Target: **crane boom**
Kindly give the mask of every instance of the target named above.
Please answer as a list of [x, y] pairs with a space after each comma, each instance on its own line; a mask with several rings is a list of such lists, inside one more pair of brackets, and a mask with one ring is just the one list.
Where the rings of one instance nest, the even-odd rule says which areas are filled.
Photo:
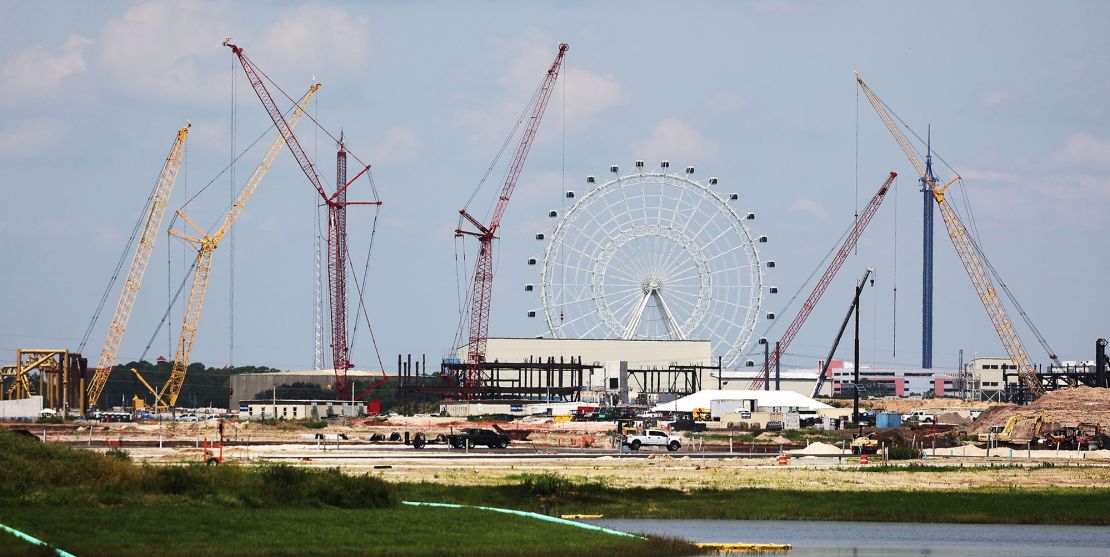
[[1024, 347], [1013, 326], [992, 282], [978, 250], [958, 216], [945, 200], [944, 191], [960, 179], [959, 175], [943, 187], [935, 187], [934, 178], [926, 169], [898, 126], [894, 122], [883, 104], [856, 72], [856, 79], [874, 109], [924, 180], [928, 183], [941, 214], [951, 241], [1009, 357], [1018, 370], [1018, 374], [1035, 400], [1045, 393]]
[[[275, 140], [227, 213], [219, 229], [209, 236], [179, 210], [177, 214], [197, 232], [197, 237], [171, 230], [170, 233], [192, 244], [197, 250], [194, 274], [175, 357], [170, 375], [157, 395], [156, 403], [174, 407], [182, 389], [189, 365], [214, 254], [218, 244], [240, 215], [246, 204], [252, 197], [274, 161], [280, 153], [285, 140], [283, 135], [279, 135]], [[311, 99], [322, 85], [316, 84], [311, 87], [298, 103], [288, 122], [290, 129], [294, 128], [304, 114]]]
[[[831, 348], [821, 367], [812, 393], [810, 398], [815, 398], [819, 395], [825, 381], [828, 370], [847, 325], [859, 304], [864, 285], [870, 275], [875, 270], [869, 266], [856, 286], [853, 300], [835, 338]], [[858, 389], [858, 384], [853, 387]]]
[[[348, 182], [337, 184], [337, 191], [330, 196], [325, 190], [314, 166], [297, 139], [260, 78], [259, 72], [245, 55], [242, 48], [231, 42], [231, 38], [227, 36], [223, 44], [231, 49], [238, 58], [254, 90], [306, 176], [322, 198], [329, 211], [329, 281], [331, 279], [333, 339], [333, 366], [335, 370], [337, 393], [340, 399], [346, 399], [349, 394], [346, 372], [350, 365], [346, 341], [346, 317], [337, 313], [335, 308], [346, 308], [345, 289], [339, 288], [333, 278], [342, 275], [345, 279], [346, 265], [346, 236], [344, 208], [349, 205], [381, 205], [381, 201], [365, 202], [352, 202], [346, 200], [345, 192], [351, 184], [369, 170], [369, 164]], [[345, 179], [345, 153], [341, 145], [341, 155], [337, 165], [342, 166]], [[342, 241], [332, 241], [333, 235], [342, 233]], [[336, 334], [339, 326], [345, 327], [341, 334]]]
[[509, 168], [489, 225], [484, 225], [464, 209], [459, 211], [464, 218], [477, 228], [478, 232], [456, 229], [456, 236], [469, 235], [477, 237], [480, 243], [479, 253], [476, 262], [470, 297], [471, 303], [469, 329], [468, 362], [471, 366], [465, 381], [468, 388], [481, 385], [480, 366], [484, 361], [488, 334], [488, 324], [492, 292], [493, 274], [492, 244], [529, 152], [558, 77], [565, 54], [569, 48], [566, 43], [560, 43], [558, 53], [546, 74], [535, 99], [531, 115]]
[[769, 370], [773, 369], [818, 302], [852, 250], [877, 211], [897, 174], [892, 172], [866, 206], [826, 270], [780, 340], [778, 349], [770, 354], [761, 373], [753, 382], [749, 389], [756, 390], [762, 388], [769, 375]]
[[154, 247], [158, 232], [182, 161], [184, 146], [191, 124], [187, 124], [177, 131], [176, 138], [166, 158], [154, 190], [148, 214], [122, 290], [119, 301], [87, 393], [89, 405], [95, 405], [102, 393], [116, 360], [117, 354]]

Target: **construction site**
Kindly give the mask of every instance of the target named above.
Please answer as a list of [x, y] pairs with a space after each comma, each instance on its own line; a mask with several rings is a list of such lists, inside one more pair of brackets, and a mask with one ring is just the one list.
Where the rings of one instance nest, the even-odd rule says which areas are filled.
[[[511, 106], [510, 132], [471, 193], [454, 185], [433, 192], [463, 206], [454, 214], [428, 216], [453, 229], [456, 256], [433, 278], [457, 293], [457, 308], [424, 307], [421, 292], [379, 291], [375, 275], [396, 274], [406, 262], [370, 257], [385, 242], [406, 242], [403, 237], [378, 235], [379, 214], [390, 215], [390, 185], [374, 183], [382, 162], [353, 150], [360, 129], [321, 119], [317, 96], [326, 85], [314, 81], [292, 97], [265, 69], [276, 60], [249, 57], [253, 47], [227, 36], [221, 43], [232, 64], [232, 161], [212, 178], [234, 184], [228, 201], [194, 186], [176, 208], [173, 195], [191, 141], [211, 132], [186, 120], [152, 141], [170, 144], [163, 161], [135, 162], [158, 174], [151, 189], [112, 202], [140, 208], [129, 235], [112, 244], [120, 259], [80, 271], [88, 281], [106, 284], [79, 343], [24, 347], [0, 355], [0, 426], [41, 442], [167, 468], [190, 464], [259, 469], [274, 466], [379, 478], [390, 484], [502, 489], [537, 475], [619, 490], [785, 490], [807, 492], [940, 492], [1110, 488], [1110, 324], [1067, 346], [1089, 346], [1084, 353], [1057, 354], [1049, 339], [1060, 336], [1059, 315], [1033, 317], [1016, 295], [1045, 289], [1031, 272], [1014, 272], [1008, 284], [989, 258], [965, 195], [965, 179], [939, 155], [933, 131], [914, 131], [891, 107], [904, 105], [893, 94], [883, 100], [856, 71], [857, 189], [864, 194], [845, 230], [826, 225], [807, 240], [814, 250], [772, 243], [753, 203], [734, 182], [677, 161], [632, 159], [587, 175], [576, 191], [563, 176], [530, 182], [527, 162], [534, 149], [554, 151], [565, 129], [543, 124], [550, 105], [565, 126], [568, 43], [559, 43], [527, 75], [528, 102]], [[204, 308], [232, 314], [228, 346], [234, 346], [234, 315], [253, 311], [209, 296], [210, 278], [229, 271], [215, 254], [234, 253], [234, 231], [277, 160], [294, 161], [315, 205], [314, 254], [289, 254], [289, 260], [315, 258], [312, 292], [281, 292], [273, 302], [312, 305], [313, 323], [266, 322], [266, 327], [312, 331], [313, 365], [279, 370], [250, 348], [251, 365], [208, 366], [195, 360], [195, 350], [222, 351]], [[921, 195], [919, 252], [909, 262], [920, 274], [920, 323], [900, 338], [920, 347], [920, 362], [898, 354], [897, 318], [879, 318], [876, 282], [894, 276], [857, 254], [891, 232], [870, 226], [893, 202], [899, 171], [859, 175], [859, 122], [880, 126], [906, 159], [885, 161], [883, 169], [913, 168], [900, 182]], [[410, 299], [424, 321], [453, 324], [453, 339], [413, 333], [405, 346], [380, 345], [375, 333], [395, 325], [374, 306], [382, 297]], [[934, 363], [934, 331], [956, 323], [990, 333], [990, 345], [960, 345], [958, 365]], [[520, 184], [523, 197], [544, 195], [551, 206], [523, 240], [516, 224], [502, 226]], [[934, 318], [934, 273], [973, 293], [979, 305]], [[522, 287], [529, 306], [494, 289], [506, 249], [535, 277]], [[253, 144], [236, 152], [235, 111], [265, 115], [268, 128]], [[165, 268], [179, 267], [181, 283], [143, 281], [165, 250]], [[57, 338], [75, 338], [83, 321], [71, 314], [57, 321]], [[497, 325], [500, 315], [526, 316], [540, 331]], [[543, 492], [535, 505], [540, 515], [554, 514], [559, 499]], [[796, 279], [779, 287], [781, 266], [800, 268]], [[172, 338], [172, 354], [151, 346]], [[601, 515], [565, 515], [566, 520], [591, 520]], [[880, 330], [891, 348], [879, 356]], [[93, 305], [90, 300], [69, 300], [75, 309]], [[235, 98], [236, 78], [249, 86]], [[540, 192], [535, 184], [563, 182]], [[131, 318], [146, 303], [144, 318]]]

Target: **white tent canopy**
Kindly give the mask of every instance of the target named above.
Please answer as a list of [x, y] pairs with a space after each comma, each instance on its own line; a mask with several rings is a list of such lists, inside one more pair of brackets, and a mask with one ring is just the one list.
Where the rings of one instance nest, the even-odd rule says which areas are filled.
[[832, 408], [828, 405], [796, 392], [790, 391], [736, 390], [704, 390], [673, 401], [655, 406], [652, 410], [657, 411], [684, 412], [691, 412], [696, 408], [711, 408], [711, 401], [734, 400], [756, 400], [755, 408], [772, 408], [795, 409], [805, 411]]

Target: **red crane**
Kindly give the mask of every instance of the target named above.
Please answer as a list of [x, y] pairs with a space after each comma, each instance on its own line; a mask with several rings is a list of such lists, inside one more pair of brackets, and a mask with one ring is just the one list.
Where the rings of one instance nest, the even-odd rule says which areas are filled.
[[346, 180], [346, 153], [341, 134], [337, 159], [337, 182], [335, 194], [328, 195], [312, 163], [289, 126], [282, 112], [277, 106], [260, 77], [260, 73], [246, 56], [242, 48], [234, 44], [228, 36], [223, 44], [231, 49], [238, 58], [254, 90], [306, 176], [320, 195], [328, 210], [328, 263], [329, 291], [332, 315], [332, 340], [333, 366], [335, 371], [337, 395], [340, 400], [348, 399], [350, 395], [347, 371], [351, 366], [347, 339], [346, 294], [345, 284], [347, 251], [346, 242], [346, 207], [350, 205], [381, 205], [381, 201], [365, 202], [346, 201], [346, 189], [371, 168], [368, 164], [350, 181]]
[[839, 270], [879, 207], [897, 174], [893, 171], [869, 202], [856, 222], [827, 269], [780, 340], [776, 351], [770, 352], [761, 374], [754, 379], [750, 387], [752, 389], [760, 389], [768, 378], [770, 369], [774, 369], [780, 358], [780, 354], [786, 350]]
[[470, 295], [470, 310], [468, 360], [469, 368], [464, 383], [464, 387], [477, 387], [482, 384], [481, 365], [485, 360], [493, 277], [493, 262], [492, 245], [508, 203], [516, 185], [557, 79], [565, 54], [569, 47], [566, 43], [560, 43], [557, 56], [547, 72], [534, 101], [532, 112], [508, 171], [489, 225], [484, 225], [464, 209], [460, 209], [458, 213], [475, 227], [477, 231], [464, 230], [460, 228], [455, 231], [456, 236], [469, 235], [478, 238], [480, 245]]

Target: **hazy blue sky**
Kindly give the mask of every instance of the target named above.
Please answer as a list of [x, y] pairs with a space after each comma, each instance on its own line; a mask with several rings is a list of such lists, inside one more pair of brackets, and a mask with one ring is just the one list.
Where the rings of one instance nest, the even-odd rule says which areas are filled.
[[[234, 77], [238, 151], [270, 124], [222, 39], [229, 34], [291, 95], [300, 96], [314, 78], [324, 83], [315, 112], [331, 131], [345, 130], [352, 152], [371, 163], [383, 202], [366, 303], [387, 367], [398, 352], [427, 353], [432, 362], [450, 349], [458, 317], [454, 230], [458, 213], [555, 54], [557, 40], [571, 44], [560, 84], [502, 227], [490, 335], [530, 337], [543, 331], [542, 320], [524, 316], [540, 302], [522, 286], [539, 278], [524, 261], [543, 252], [534, 235], [552, 226], [545, 211], [560, 207], [563, 188], [583, 191], [585, 176], [639, 160], [697, 166], [697, 177], [719, 176], [719, 192], [739, 192], [738, 211], [755, 211], [754, 233], [770, 236], [763, 255], [779, 263], [767, 280], [782, 290], [766, 307], [778, 311], [892, 169], [901, 174], [897, 186], [784, 361], [811, 366], [831, 342], [857, 276], [870, 264], [878, 277], [863, 303], [864, 358], [910, 366], [919, 365], [921, 200], [913, 170], [855, 85], [853, 69], [919, 133], [932, 123], [934, 146], [963, 177], [985, 251], [1064, 359], [1091, 359], [1095, 337], [1110, 335], [1108, 235], [1110, 224], [1110, 4], [1099, 2], [593, 2], [230, 3], [184, 2], [8, 2], [0, 42], [0, 262], [0, 362], [12, 361], [16, 347], [76, 347], [179, 126], [191, 120], [187, 159], [171, 202], [171, 212], [217, 176], [229, 160]], [[283, 153], [235, 228], [235, 363], [306, 369], [312, 362], [313, 231], [316, 195], [288, 153]], [[1002, 349], [937, 216], [935, 366], [954, 368], [959, 351], [1001, 356]], [[187, 250], [162, 234], [119, 357], [122, 362], [138, 357], [167, 303], [167, 287], [181, 282]], [[220, 366], [229, 359], [229, 243], [218, 252], [193, 360]], [[224, 174], [187, 208], [200, 223], [214, 223], [228, 204], [231, 184]], [[305, 121], [298, 133], [328, 184], [334, 180], [334, 144]], [[352, 251], [361, 272], [372, 210], [351, 209]], [[95, 361], [118, 295], [115, 291], [85, 353]], [[362, 368], [376, 367], [363, 327], [352, 358]], [[262, 155], [257, 147], [236, 166], [238, 189]], [[1038, 363], [1047, 359], [1022, 324], [1026, 347]], [[896, 357], [892, 345], [894, 285], [898, 287]], [[150, 356], [170, 353], [163, 332]], [[362, 181], [350, 193], [352, 200], [371, 197]], [[484, 207], [496, 192], [496, 182], [482, 192]]]

